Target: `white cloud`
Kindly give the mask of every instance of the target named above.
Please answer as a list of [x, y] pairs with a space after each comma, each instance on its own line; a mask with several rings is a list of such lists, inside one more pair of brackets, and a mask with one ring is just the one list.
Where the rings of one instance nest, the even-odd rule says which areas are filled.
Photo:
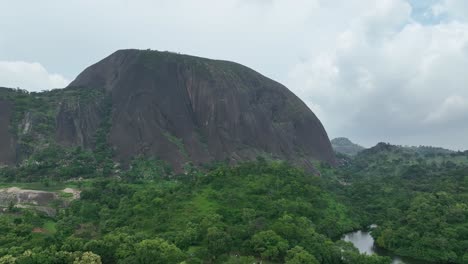
[[[54, 1], [50, 0], [28, 2], [0, 0], [0, 5], [4, 15], [0, 37], [0, 60], [40, 61], [50, 72], [58, 72], [71, 79], [87, 66], [120, 48], [134, 48], [168, 50], [212, 58], [232, 60], [248, 66], [285, 84], [310, 106], [323, 122], [330, 136], [348, 136], [365, 145], [372, 145], [379, 141], [388, 141], [400, 144], [426, 144], [468, 148], [468, 140], [462, 137], [468, 133], [464, 104], [468, 98], [468, 2], [464, 0], [201, 0], [161, 0], [157, 1], [91, 0]], [[19, 78], [1, 68], [0, 85], [17, 86], [42, 90], [68, 83], [61, 75], [53, 77], [41, 65], [41, 74], [29, 69]]]
[[68, 85], [69, 81], [59, 74], [54, 74], [50, 73], [39, 63], [32, 63], [20, 61], [0, 61], [0, 86], [4, 87], [17, 88], [17, 87], [31, 91], [37, 91], [48, 90], [56, 88], [62, 88]]
[[438, 106], [431, 112], [428, 115], [424, 120], [424, 122], [429, 123], [440, 123], [445, 124], [450, 123], [455, 121], [462, 122], [466, 122], [468, 119], [468, 101], [467, 99], [457, 95], [453, 95], [448, 97]]
[[[389, 141], [401, 144], [435, 144], [453, 148], [458, 147], [445, 141], [443, 137], [450, 137], [454, 127], [468, 132], [468, 110], [466, 98], [468, 98], [468, 76], [466, 72], [468, 65], [468, 25], [460, 22], [447, 22], [431, 25], [422, 25], [411, 19], [411, 8], [403, 1], [394, 0], [368, 6], [368, 10], [356, 15], [350, 26], [341, 32], [337, 32], [335, 40], [326, 51], [311, 51], [308, 59], [298, 64], [290, 71], [288, 84], [293, 90], [310, 105], [320, 109], [322, 120], [332, 136], [350, 136], [367, 145], [371, 145], [378, 141]], [[433, 130], [434, 136], [431, 142], [416, 136]]]

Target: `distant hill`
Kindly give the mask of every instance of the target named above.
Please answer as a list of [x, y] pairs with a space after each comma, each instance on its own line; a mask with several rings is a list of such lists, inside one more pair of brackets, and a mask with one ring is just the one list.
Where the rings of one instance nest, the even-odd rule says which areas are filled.
[[365, 148], [359, 145], [354, 143], [347, 138], [343, 137], [339, 137], [332, 140], [331, 141], [332, 146], [335, 152], [346, 155], [353, 156], [357, 154], [361, 151], [365, 149]]
[[425, 146], [414, 147], [395, 145], [381, 142], [375, 146], [364, 150], [360, 152], [354, 157], [354, 161], [358, 164], [368, 167], [373, 167], [369, 164], [374, 164], [376, 167], [389, 169], [388, 162], [397, 168], [399, 166], [408, 166], [422, 163], [435, 164], [468, 164], [468, 152], [458, 152], [442, 148]]
[[396, 152], [401, 154], [404, 153], [424, 157], [442, 156], [449, 155], [454, 156], [458, 154], [462, 154], [463, 153], [439, 147], [427, 146], [409, 146], [395, 145], [388, 143], [381, 142], [376, 145], [361, 152], [361, 154], [366, 155], [370, 155], [379, 153], [384, 152]]
[[439, 147], [427, 146], [405, 146], [402, 148], [405, 148], [416, 152], [423, 155], [428, 155], [447, 154], [452, 154], [457, 152], [455, 151]]

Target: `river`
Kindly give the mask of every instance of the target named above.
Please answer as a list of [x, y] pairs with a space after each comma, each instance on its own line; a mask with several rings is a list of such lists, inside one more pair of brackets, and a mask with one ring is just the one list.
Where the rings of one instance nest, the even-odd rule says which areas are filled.
[[384, 249], [378, 248], [374, 245], [374, 238], [369, 234], [371, 233], [366, 231], [360, 230], [353, 232], [344, 235], [343, 240], [349, 242], [353, 243], [354, 246], [362, 253], [371, 254], [375, 254], [381, 256], [389, 256], [392, 260], [392, 264], [423, 264], [428, 262], [419, 261], [409, 258], [396, 255]]

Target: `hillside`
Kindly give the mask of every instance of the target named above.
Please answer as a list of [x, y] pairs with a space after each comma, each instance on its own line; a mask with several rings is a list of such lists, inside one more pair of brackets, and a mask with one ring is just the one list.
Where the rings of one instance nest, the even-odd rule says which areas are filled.
[[93, 152], [79, 148], [64, 149], [57, 146], [50, 146], [33, 155], [17, 168], [7, 167], [0, 168], [0, 183], [6, 187], [17, 186], [38, 190], [63, 190], [71, 187], [81, 190], [80, 199], [74, 200], [65, 208], [52, 201], [49, 206], [58, 209], [56, 216], [48, 216], [30, 208], [18, 208], [4, 202], [0, 215], [2, 226], [0, 244], [0, 260], [9, 263], [73, 263], [75, 259], [93, 258], [99, 263], [149, 263], [159, 258], [161, 263], [250, 263], [261, 261], [271, 263], [390, 264], [390, 258], [361, 255], [354, 246], [339, 239], [344, 233], [373, 224], [378, 224], [372, 234], [376, 240], [376, 245], [401, 255], [421, 259], [426, 263], [465, 263], [466, 233], [467, 227], [468, 154], [460, 152], [448, 154], [422, 154], [403, 147], [381, 143], [374, 147], [363, 151], [338, 167], [332, 167], [325, 163], [315, 163], [323, 177], [314, 177], [284, 162], [270, 162], [260, 157], [257, 161], [235, 165], [219, 164], [200, 170], [194, 166], [187, 167], [184, 174], [173, 173], [164, 161], [142, 157], [134, 159], [129, 167], [118, 171], [107, 167], [106, 156], [101, 152]]
[[[383, 257], [360, 255], [353, 246], [338, 239], [343, 233], [358, 228], [360, 224], [349, 216], [353, 213], [325, 189], [326, 179], [308, 174], [283, 162], [270, 162], [260, 159], [256, 162], [243, 163], [233, 167], [221, 164], [203, 172], [193, 168], [184, 175], [163, 174], [164, 169], [157, 161], [140, 158], [132, 164], [131, 169], [124, 171], [120, 177], [87, 179], [75, 182], [81, 190], [80, 199], [75, 200], [66, 208], [59, 207], [57, 216], [51, 217], [23, 208], [5, 208], [0, 211], [0, 263], [123, 263], [145, 264], [188, 263], [192, 264], [213, 263], [248, 264], [258, 262], [268, 263], [347, 264], [389, 264], [389, 259]], [[63, 189], [63, 184], [52, 180], [48, 185]]]
[[165, 52], [134, 50], [120, 50], [83, 71], [66, 89], [40, 93], [29, 93], [20, 90], [0, 89], [0, 102], [0, 163], [7, 164], [18, 163], [47, 146], [55, 143], [65, 147], [80, 147], [100, 152], [107, 158], [126, 165], [136, 156], [156, 157], [169, 163], [175, 170], [180, 171], [189, 163], [200, 165], [216, 161], [228, 161], [233, 164], [245, 160], [252, 160], [259, 156], [269, 159], [287, 160], [308, 169], [312, 169], [312, 160], [319, 160], [334, 164], [335, 160], [329, 139], [321, 123], [305, 104], [285, 87], [244, 66], [230, 62], [213, 60]]
[[468, 152], [452, 152], [432, 147], [407, 147], [397, 146], [386, 143], [379, 143], [374, 147], [364, 150], [337, 169], [322, 169], [322, 176], [331, 180], [329, 190], [341, 196], [341, 201], [351, 208], [360, 223], [376, 224], [377, 228], [372, 233], [378, 247], [384, 248], [402, 256], [407, 256], [423, 260], [423, 263], [466, 263], [468, 256], [466, 250], [468, 246], [468, 163]]
[[[123, 50], [86, 69], [68, 88], [33, 94], [19, 89], [0, 88], [0, 157], [2, 165], [0, 169], [0, 263], [230, 263], [234, 263], [388, 264], [392, 261], [389, 257], [361, 254], [354, 245], [339, 239], [347, 232], [366, 229], [372, 223], [375, 249], [385, 249], [392, 253], [417, 259], [415, 263], [467, 263], [468, 257], [468, 152], [459, 152], [427, 146], [411, 147], [381, 143], [363, 150], [345, 138], [333, 140], [334, 146], [342, 146], [349, 155], [341, 155], [337, 165], [327, 135], [320, 122], [306, 106], [283, 86], [241, 65], [164, 52]], [[321, 177], [314, 177], [310, 170], [320, 171]]]
[[332, 147], [334, 151], [338, 153], [343, 154], [350, 156], [353, 156], [357, 154], [361, 151], [365, 149], [365, 148], [359, 145], [354, 143], [347, 138], [343, 137], [338, 137], [340, 138], [335, 138], [331, 140]]

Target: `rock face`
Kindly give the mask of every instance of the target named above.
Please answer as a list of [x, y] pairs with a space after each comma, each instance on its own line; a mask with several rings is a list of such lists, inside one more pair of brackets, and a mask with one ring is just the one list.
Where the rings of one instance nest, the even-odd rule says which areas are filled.
[[[67, 188], [62, 191], [56, 192], [50, 192], [38, 190], [32, 190], [22, 189], [15, 187], [7, 188], [0, 189], [0, 211], [11, 206], [22, 208], [27, 208], [32, 209], [43, 212], [50, 216], [55, 216], [57, 210], [52, 206], [54, 202], [58, 206], [64, 207], [69, 205], [70, 201], [80, 198], [80, 191], [75, 189]], [[70, 197], [60, 197], [64, 194], [70, 194]]]
[[99, 104], [101, 103], [100, 100], [95, 100], [83, 102], [81, 101], [74, 102], [74, 101], [65, 100], [59, 105], [56, 121], [56, 141], [62, 145], [71, 146], [82, 146], [86, 148], [93, 148], [94, 136], [102, 121], [103, 115], [103, 106]]
[[0, 189], [0, 207], [8, 207], [12, 202], [14, 205], [19, 204], [28, 204], [40, 206], [46, 206], [50, 204], [54, 200], [58, 198], [58, 196], [56, 193], [43, 191], [33, 190], [25, 190], [15, 187], [11, 187], [13, 188]]
[[[198, 165], [214, 161], [228, 161], [232, 163], [254, 159], [259, 156], [286, 160], [312, 169], [311, 160], [318, 160], [334, 164], [335, 158], [329, 139], [320, 121], [305, 104], [284, 86], [250, 69], [239, 64], [165, 52], [134, 50], [120, 50], [83, 71], [66, 89], [35, 95], [39, 99], [50, 104], [46, 116], [55, 108], [55, 123], [54, 138], [58, 143], [68, 146], [82, 146], [86, 148], [97, 148], [96, 138], [105, 134], [104, 140], [113, 150], [115, 160], [125, 164], [138, 155], [154, 156], [166, 161], [180, 172], [188, 161]], [[14, 154], [14, 138], [8, 134], [10, 104], [0, 101], [0, 161], [10, 161]]]
[[0, 99], [0, 165], [7, 165], [14, 164], [16, 159], [16, 145], [13, 134], [11, 132], [11, 128], [10, 124], [12, 117], [13, 109], [13, 105], [10, 101]]
[[252, 159], [261, 154], [288, 160], [308, 166], [308, 162], [312, 159], [335, 163], [334, 155], [327, 135], [321, 123], [305, 104], [285, 87], [244, 66], [231, 62], [211, 60], [166, 52], [131, 50], [120, 50], [88, 68], [71, 83], [69, 87], [80, 87], [84, 89], [104, 88], [111, 98], [112, 103], [111, 126], [109, 136], [109, 142], [114, 149], [118, 160], [128, 160], [137, 155], [142, 154], [155, 156], [167, 161], [178, 169], [186, 162], [190, 161], [199, 164], [215, 160], [229, 160], [233, 162]]

